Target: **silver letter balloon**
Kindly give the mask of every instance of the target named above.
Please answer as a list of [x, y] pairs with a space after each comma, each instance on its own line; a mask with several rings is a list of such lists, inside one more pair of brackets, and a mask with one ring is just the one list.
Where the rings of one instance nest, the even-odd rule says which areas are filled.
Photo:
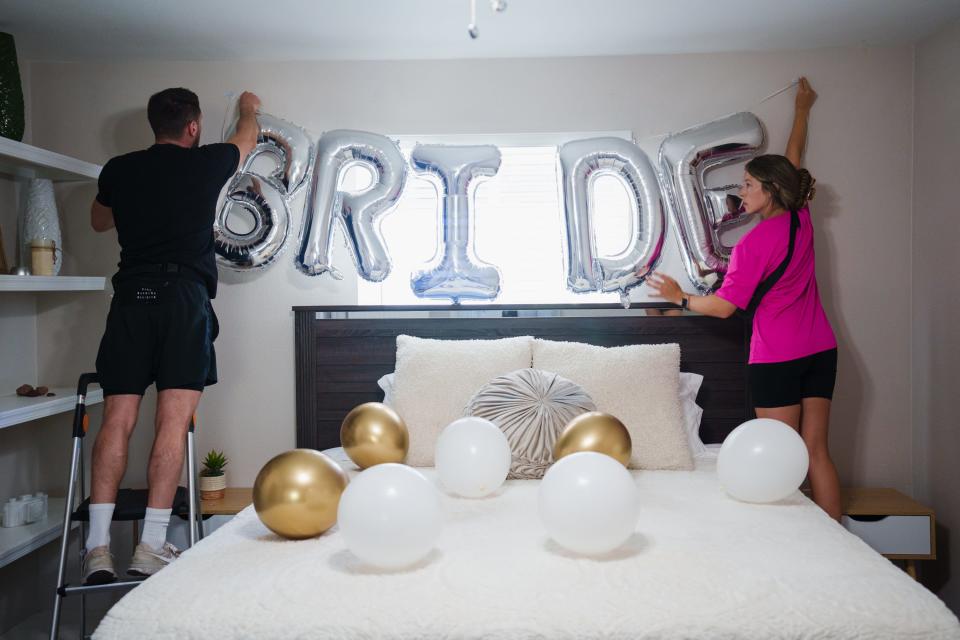
[[[403, 191], [407, 174], [406, 163], [396, 143], [385, 136], [368, 132], [347, 130], [333, 130], [323, 134], [317, 145], [317, 157], [311, 183], [311, 191], [304, 214], [300, 247], [296, 262], [298, 269], [308, 275], [314, 276], [329, 273], [338, 280], [343, 277], [331, 263], [331, 251], [335, 221], [340, 222], [359, 275], [368, 281], [379, 282], [389, 275], [392, 265], [380, 228], [381, 219], [395, 206]], [[358, 193], [344, 191], [339, 187], [343, 174], [356, 164], [367, 168], [373, 177], [370, 187]]]
[[455, 146], [417, 144], [411, 155], [411, 162], [417, 174], [427, 176], [435, 183], [440, 201], [440, 241], [436, 254], [424, 270], [412, 275], [411, 284], [414, 294], [422, 298], [451, 298], [456, 305], [462, 299], [494, 299], [500, 292], [500, 272], [495, 266], [482, 262], [476, 256], [472, 240], [474, 210], [471, 187], [495, 175], [499, 170], [501, 159], [499, 149], [493, 145]]
[[[716, 289], [726, 271], [732, 247], [720, 241], [725, 232], [748, 220], [737, 195], [738, 184], [707, 188], [705, 178], [710, 171], [746, 161], [757, 154], [764, 139], [762, 125], [754, 114], [742, 112], [668, 136], [660, 146], [657, 170], [637, 144], [620, 138], [602, 137], [567, 142], [558, 149], [563, 215], [564, 266], [567, 289], [577, 292], [617, 292], [628, 307], [630, 289], [641, 284], [662, 259], [668, 211], [684, 268], [693, 285], [704, 294]], [[275, 260], [287, 242], [291, 221], [290, 204], [296, 193], [307, 192], [295, 264], [302, 273], [313, 276], [327, 273], [339, 280], [343, 276], [331, 261], [335, 225], [340, 224], [360, 277], [380, 283], [391, 273], [392, 262], [380, 228], [383, 217], [396, 207], [405, 187], [409, 167], [396, 142], [378, 133], [336, 129], [323, 134], [315, 146], [303, 128], [268, 114], [258, 114], [260, 131], [256, 148], [228, 184], [213, 223], [218, 264], [241, 271], [265, 267]], [[411, 288], [416, 297], [453, 300], [495, 300], [501, 289], [501, 271], [477, 257], [474, 234], [476, 185], [497, 175], [501, 164], [500, 150], [494, 145], [416, 145], [408, 161], [415, 173], [432, 181], [438, 192], [437, 250], [432, 260], [410, 276]], [[615, 255], [599, 255], [595, 224], [604, 214], [593, 201], [594, 181], [605, 174], [614, 177], [627, 189], [631, 208], [631, 230], [624, 250]], [[341, 186], [346, 172], [359, 164], [372, 174], [371, 186], [355, 192]], [[235, 123], [224, 135], [231, 136]]]
[[[313, 146], [308, 134], [300, 127], [268, 114], [258, 114], [257, 118], [260, 129], [257, 144], [237, 174], [231, 180], [219, 205], [213, 228], [218, 263], [233, 270], [243, 271], [264, 267], [269, 264], [279, 255], [287, 240], [290, 224], [289, 201], [306, 181], [311, 169]], [[231, 217], [240, 218], [245, 213], [253, 220], [249, 230], [237, 231], [231, 225]], [[269, 156], [275, 166], [273, 171], [258, 172], [254, 165], [262, 156]], [[235, 123], [223, 138], [228, 140], [235, 128]]]
[[[593, 291], [619, 292], [626, 306], [629, 289], [640, 284], [655, 267], [661, 256], [665, 237], [666, 221], [656, 173], [645, 153], [631, 141], [612, 137], [600, 137], [569, 142], [560, 147], [559, 156], [562, 178], [565, 231], [564, 238], [567, 288], [578, 293]], [[602, 212], [594, 211], [592, 192], [595, 178], [610, 174], [623, 184], [630, 197], [632, 213], [630, 238], [624, 251], [614, 256], [597, 256], [594, 219]]]
[[731, 249], [720, 242], [721, 232], [737, 219], [736, 202], [730, 207], [731, 197], [736, 185], [711, 190], [705, 187], [704, 175], [707, 171], [749, 159], [757, 153], [764, 139], [761, 123], [752, 113], [742, 112], [671, 135], [661, 143], [659, 161], [663, 179], [672, 210], [673, 227], [680, 246], [680, 255], [691, 282], [704, 294], [716, 288], [727, 268]]

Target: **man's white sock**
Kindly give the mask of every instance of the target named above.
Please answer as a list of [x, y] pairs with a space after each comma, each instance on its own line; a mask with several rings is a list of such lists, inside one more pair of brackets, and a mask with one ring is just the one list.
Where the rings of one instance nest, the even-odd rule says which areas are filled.
[[166, 535], [167, 529], [171, 515], [172, 509], [159, 509], [147, 507], [141, 539], [141, 543], [145, 543], [153, 549], [159, 551], [163, 546], [166, 541]]
[[102, 546], [109, 546], [110, 542], [110, 527], [115, 506], [115, 503], [91, 503], [89, 506], [89, 529], [86, 541], [86, 549], [88, 552], [97, 547]]

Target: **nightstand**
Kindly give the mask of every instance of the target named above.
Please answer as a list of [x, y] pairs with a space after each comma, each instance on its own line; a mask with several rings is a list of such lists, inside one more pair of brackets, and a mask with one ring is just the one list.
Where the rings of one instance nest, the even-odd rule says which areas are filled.
[[235, 515], [252, 503], [252, 488], [231, 488], [227, 487], [223, 498], [215, 500], [201, 500], [201, 512], [205, 515]]
[[916, 560], [936, 560], [935, 521], [934, 511], [894, 489], [847, 488], [841, 490], [842, 522], [846, 528], [888, 559], [905, 562], [905, 569], [910, 576], [916, 579]]

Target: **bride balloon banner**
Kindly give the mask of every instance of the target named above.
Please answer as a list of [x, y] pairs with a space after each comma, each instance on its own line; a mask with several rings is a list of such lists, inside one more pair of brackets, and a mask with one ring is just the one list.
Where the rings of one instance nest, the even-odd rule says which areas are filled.
[[[579, 140], [562, 145], [559, 150], [564, 207], [567, 287], [574, 292], [603, 291], [619, 291], [624, 297], [629, 289], [643, 282], [659, 261], [664, 243], [666, 221], [656, 173], [647, 157], [639, 147], [625, 139], [608, 137]], [[631, 226], [633, 231], [626, 249], [617, 256], [596, 256], [595, 220], [598, 214], [593, 205], [592, 189], [593, 181], [602, 175], [612, 175], [625, 186], [630, 197], [632, 213]]]
[[436, 254], [426, 269], [412, 276], [411, 286], [416, 296], [424, 298], [451, 298], [456, 305], [461, 298], [482, 299], [494, 299], [500, 292], [500, 272], [495, 266], [483, 263], [477, 258], [470, 238], [473, 227], [474, 203], [467, 198], [472, 185], [495, 175], [500, 168], [501, 156], [499, 150], [493, 145], [468, 146], [416, 145], [411, 154], [411, 162], [417, 174], [431, 177], [436, 184], [442, 205], [441, 229], [442, 235]]
[[[339, 220], [359, 274], [369, 281], [380, 282], [390, 274], [391, 262], [379, 228], [380, 219], [395, 206], [403, 190], [407, 174], [406, 163], [396, 143], [381, 135], [359, 131], [335, 130], [322, 135], [317, 146], [317, 159], [302, 225], [300, 250], [296, 260], [297, 267], [305, 274], [314, 276], [329, 272], [336, 279], [343, 278], [330, 262], [334, 224]], [[360, 193], [345, 192], [339, 186], [343, 175], [349, 168], [360, 165], [366, 168], [374, 176], [371, 185]]]
[[726, 272], [732, 247], [721, 245], [720, 238], [723, 228], [738, 217], [736, 211], [730, 212], [726, 204], [729, 198], [740, 186], [734, 185], [716, 190], [708, 190], [704, 183], [704, 174], [709, 170], [748, 160], [757, 154], [763, 141], [763, 132], [760, 122], [753, 114], [743, 112], [674, 134], [665, 139], [660, 147], [659, 158], [662, 174], [673, 212], [673, 224], [681, 249], [680, 253], [688, 276], [700, 292], [707, 293], [714, 289], [722, 275]]
[[[501, 271], [477, 257], [472, 238], [478, 212], [472, 199], [473, 185], [496, 178], [502, 158], [494, 145], [416, 145], [407, 164], [396, 142], [376, 133], [346, 130], [325, 131], [315, 145], [304, 129], [268, 114], [258, 114], [260, 133], [258, 144], [228, 185], [218, 207], [214, 231], [218, 264], [241, 272], [269, 266], [288, 242], [292, 199], [306, 190], [296, 266], [304, 275], [342, 278], [331, 257], [334, 228], [339, 224], [360, 277], [377, 283], [389, 276], [393, 264], [379, 224], [398, 204], [410, 170], [434, 182], [440, 199], [436, 256], [410, 277], [413, 293], [422, 298], [494, 300], [500, 292]], [[757, 117], [745, 111], [668, 136], [660, 145], [657, 168], [637, 144], [620, 138], [604, 137], [571, 141], [558, 148], [566, 286], [573, 292], [618, 292], [627, 305], [629, 290], [643, 283], [661, 259], [669, 216], [689, 280], [704, 294], [717, 288], [727, 268], [731, 249], [719, 240], [725, 230], [743, 221], [735, 185], [708, 189], [704, 178], [708, 171], [747, 161], [759, 152], [764, 133]], [[631, 230], [625, 249], [616, 255], [599, 255], [595, 233], [599, 212], [593, 200], [594, 180], [605, 175], [612, 176], [626, 188], [631, 209]], [[346, 191], [341, 185], [345, 172], [357, 165], [365, 167], [373, 177], [369, 186], [359, 192]], [[249, 232], [231, 228], [229, 218], [245, 214], [254, 221]], [[260, 169], [265, 158], [273, 169]]]
[[[219, 205], [214, 223], [215, 246], [219, 264], [239, 270], [264, 267], [272, 262], [280, 253], [287, 241], [290, 222], [289, 201], [302, 187], [310, 173], [313, 157], [313, 145], [306, 130], [268, 114], [261, 114], [257, 116], [260, 129], [257, 144], [227, 187], [226, 195]], [[253, 228], [245, 232], [237, 232], [228, 225], [231, 216], [238, 216], [242, 210], [253, 219]], [[274, 171], [260, 173], [253, 167], [263, 158], [273, 159]], [[235, 125], [223, 138], [228, 140]]]

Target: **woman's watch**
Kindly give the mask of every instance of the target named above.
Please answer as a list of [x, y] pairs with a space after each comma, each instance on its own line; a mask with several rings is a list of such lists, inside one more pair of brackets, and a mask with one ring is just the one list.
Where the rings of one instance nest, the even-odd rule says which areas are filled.
[[680, 305], [682, 310], [688, 310], [689, 308], [689, 299], [687, 295], [682, 295], [681, 300], [681, 305]]

